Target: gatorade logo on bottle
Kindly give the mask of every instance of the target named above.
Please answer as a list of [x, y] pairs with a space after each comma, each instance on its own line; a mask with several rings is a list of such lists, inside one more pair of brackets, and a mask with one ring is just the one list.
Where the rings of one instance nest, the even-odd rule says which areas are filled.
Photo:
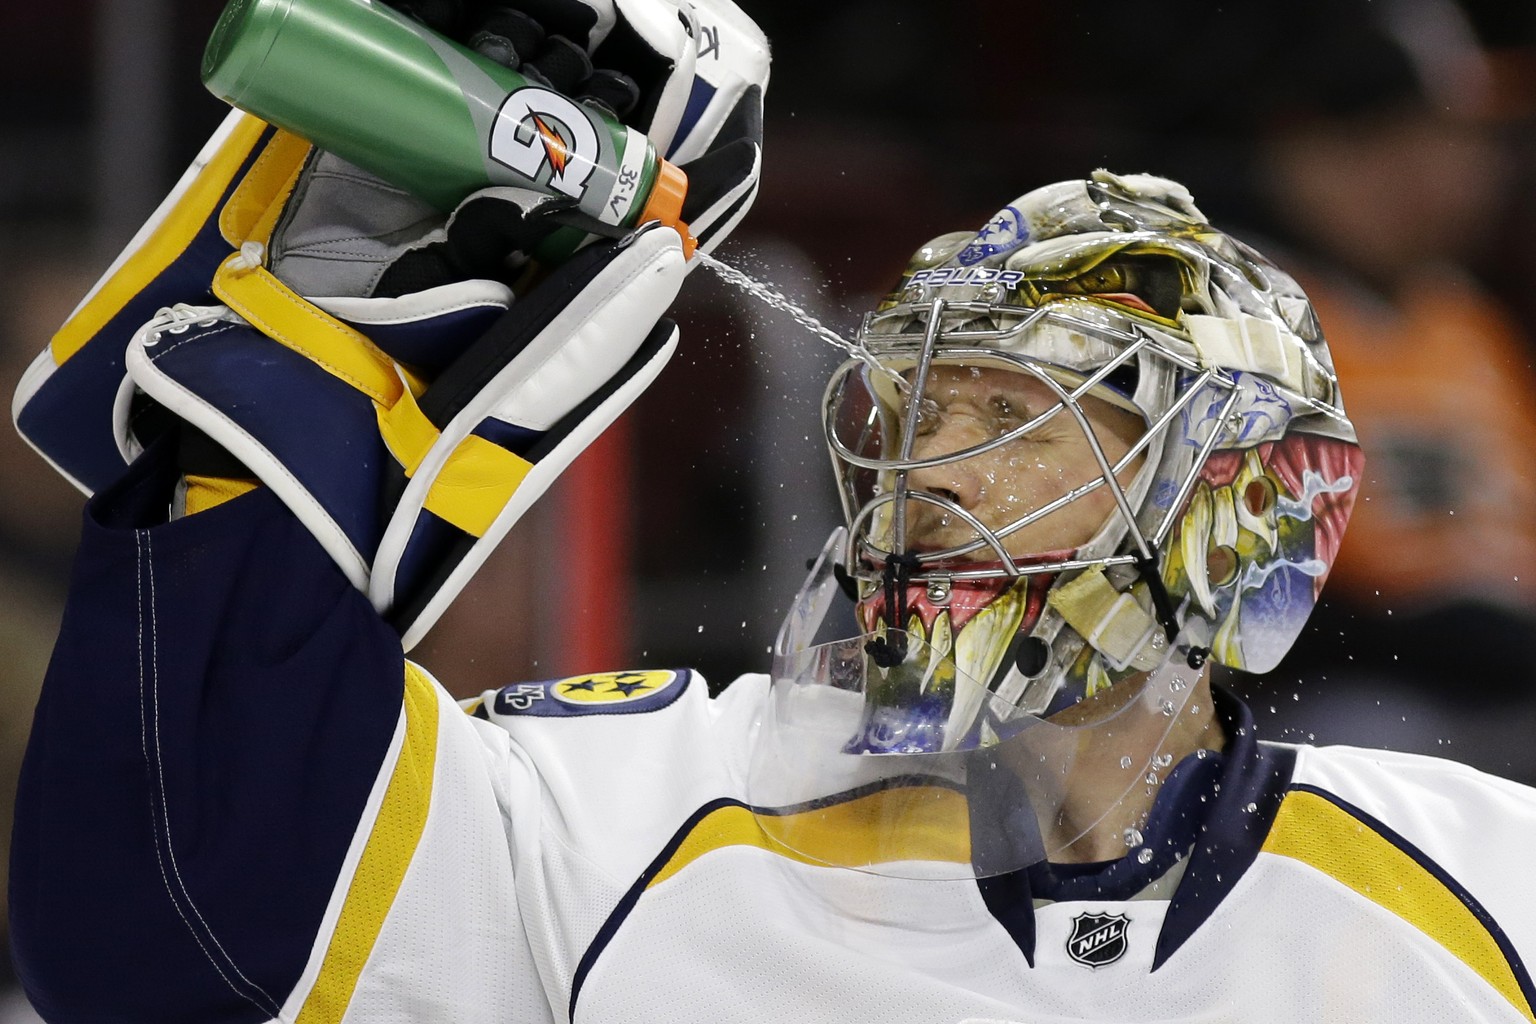
[[549, 187], [578, 200], [584, 196], [590, 179], [600, 161], [601, 153], [598, 131], [580, 106], [561, 94], [537, 87], [526, 87], [510, 93], [500, 107], [489, 137], [489, 154], [493, 160], [541, 184], [547, 180]]

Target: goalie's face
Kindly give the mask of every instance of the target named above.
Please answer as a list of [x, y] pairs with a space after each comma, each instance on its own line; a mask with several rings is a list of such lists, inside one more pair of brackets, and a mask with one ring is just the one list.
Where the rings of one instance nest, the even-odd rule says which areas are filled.
[[[943, 365], [933, 368], [916, 408], [917, 424], [912, 456], [924, 462], [979, 448], [978, 454], [913, 470], [907, 479], [910, 489], [941, 499], [942, 504], [909, 500], [907, 514], [908, 549], [920, 553], [963, 547], [976, 538], [975, 529], [948, 506], [956, 506], [999, 535], [1008, 554], [1017, 559], [1071, 551], [1086, 543], [1116, 510], [1114, 495], [1101, 485], [1035, 519], [1030, 516], [1066, 495], [1103, 479], [1102, 461], [1118, 466], [1146, 428], [1141, 415], [1088, 394], [1077, 401], [1085, 420], [1079, 420], [1062, 407], [1059, 396], [1043, 381], [1026, 373], [990, 366]], [[985, 449], [987, 443], [1007, 436], [1055, 407], [1057, 414], [997, 447]], [[981, 547], [958, 557], [976, 563], [997, 558], [991, 547]], [[1140, 457], [1130, 460], [1116, 477], [1124, 487], [1140, 466]]]

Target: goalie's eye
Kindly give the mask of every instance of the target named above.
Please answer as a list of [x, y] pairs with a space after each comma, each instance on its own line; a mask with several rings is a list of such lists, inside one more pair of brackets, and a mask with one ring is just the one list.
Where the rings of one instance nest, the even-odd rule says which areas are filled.
[[1105, 261], [1079, 275], [1063, 280], [1041, 282], [1039, 286], [1045, 295], [1077, 295], [1094, 296], [1167, 319], [1175, 319], [1180, 311], [1183, 294], [1183, 279], [1180, 265], [1176, 260], [1162, 256], [1125, 256]]
[[917, 436], [926, 436], [937, 430], [941, 421], [941, 411], [939, 405], [933, 398], [925, 397], [918, 402], [916, 432]]

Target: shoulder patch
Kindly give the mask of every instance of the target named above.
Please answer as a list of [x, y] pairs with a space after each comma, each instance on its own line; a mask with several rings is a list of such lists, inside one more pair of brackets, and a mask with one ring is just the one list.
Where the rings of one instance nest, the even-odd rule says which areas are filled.
[[492, 709], [495, 714], [543, 717], [568, 717], [601, 714], [635, 714], [655, 711], [670, 705], [686, 689], [692, 673], [687, 670], [638, 670], [589, 674], [542, 682], [513, 684], [497, 691]]

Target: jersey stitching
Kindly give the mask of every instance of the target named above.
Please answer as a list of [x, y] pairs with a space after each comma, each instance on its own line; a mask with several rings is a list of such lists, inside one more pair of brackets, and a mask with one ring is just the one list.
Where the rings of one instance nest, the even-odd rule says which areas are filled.
[[257, 983], [245, 976], [233, 959], [218, 940], [215, 933], [197, 907], [180, 873], [173, 846], [169, 822], [168, 806], [164, 798], [163, 763], [159, 738], [158, 693], [158, 629], [153, 560], [152, 536], [146, 533], [148, 577], [150, 591], [151, 657], [155, 715], [156, 764], [160, 779], [161, 803], [161, 817], [166, 839], [166, 852], [178, 886], [182, 891], [189, 907], [207, 932], [208, 938], [227, 962], [231, 970], [266, 999], [275, 1017], [279, 1008], [270, 995]]
[[[280, 1009], [260, 986], [245, 976], [223, 948], [196, 906], [179, 872], [172, 847], [167, 804], [164, 791], [163, 760], [159, 734], [158, 693], [158, 628], [154, 579], [152, 540], [147, 531], [136, 531], [136, 552], [140, 567], [137, 584], [141, 739], [147, 768], [151, 770], [150, 802], [152, 833], [162, 882], [175, 909], [197, 944], [226, 985], [240, 997], [271, 1016], [282, 1019]], [[151, 756], [147, 733], [144, 684], [145, 580], [148, 584], [149, 673], [154, 742]], [[266, 1001], [264, 1005], [234, 982], [226, 973], [182, 908], [181, 899], [185, 901], [231, 970]], [[176, 884], [174, 889], [165, 869], [168, 858]]]
[[[136, 598], [138, 609], [139, 695], [141, 725], [141, 745], [150, 782], [150, 810], [152, 839], [155, 845], [156, 858], [163, 884], [173, 907], [204, 954], [225, 983], [249, 1001], [249, 997], [240, 993], [208, 951], [197, 932], [186, 918], [166, 873], [160, 838], [153, 769], [154, 765], [149, 751], [145, 693], [145, 671], [144, 642], [146, 621], [144, 596], [145, 582], [148, 571], [145, 554], [145, 531], [137, 531], [135, 535], [138, 570], [136, 574]], [[155, 639], [151, 631], [150, 645], [154, 645]]]

